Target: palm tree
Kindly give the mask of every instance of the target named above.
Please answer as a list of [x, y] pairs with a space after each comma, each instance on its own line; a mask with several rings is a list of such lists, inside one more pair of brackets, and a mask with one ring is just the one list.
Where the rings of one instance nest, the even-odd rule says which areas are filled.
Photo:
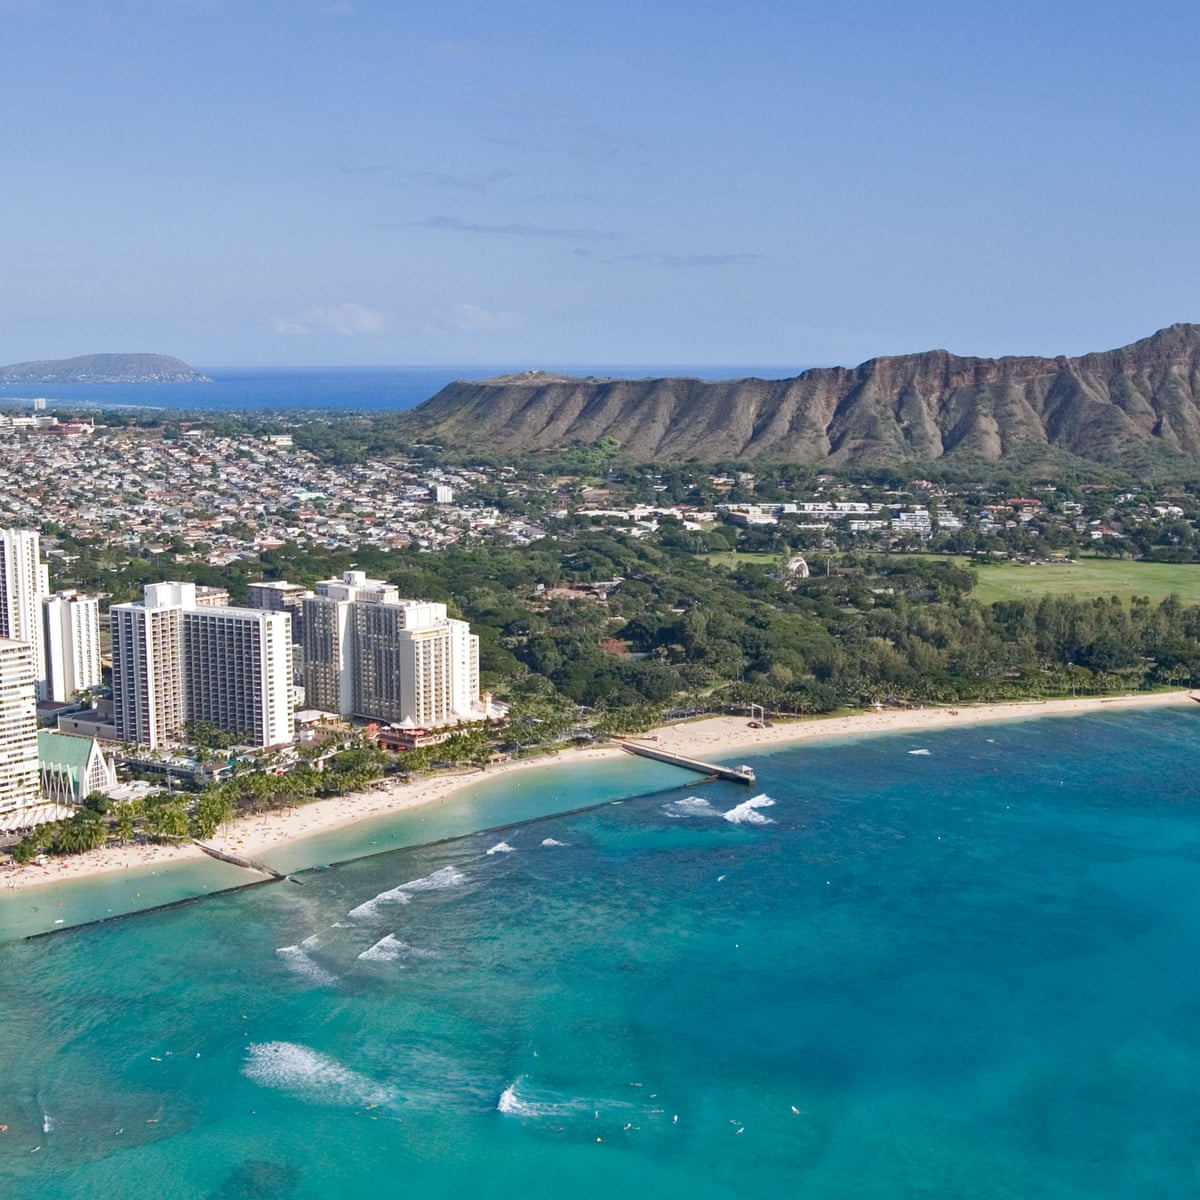
[[114, 829], [116, 835], [123, 845], [134, 839], [135, 834], [134, 817], [132, 803], [125, 803], [119, 807]]

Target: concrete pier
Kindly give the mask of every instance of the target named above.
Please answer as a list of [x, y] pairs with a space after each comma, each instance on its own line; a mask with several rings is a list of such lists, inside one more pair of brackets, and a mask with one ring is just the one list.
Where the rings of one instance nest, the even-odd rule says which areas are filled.
[[193, 838], [193, 843], [205, 853], [216, 859], [235, 866], [260, 872], [279, 880], [286, 878], [284, 874], [258, 861], [245, 858], [223, 851]]
[[703, 775], [753, 786], [756, 781], [756, 775], [752, 767], [745, 765], [734, 768], [705, 762], [669, 752], [665, 750], [638, 742], [616, 739], [619, 746], [630, 753], [693, 771]]

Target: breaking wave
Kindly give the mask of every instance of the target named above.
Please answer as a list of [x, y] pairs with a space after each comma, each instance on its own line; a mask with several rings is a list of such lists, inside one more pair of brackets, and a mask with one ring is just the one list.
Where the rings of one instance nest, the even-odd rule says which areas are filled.
[[510, 853], [514, 852], [514, 847], [503, 841], [485, 851], [487, 855]]
[[321, 985], [329, 985], [337, 982], [337, 977], [315, 962], [306, 952], [305, 947], [315, 943], [316, 938], [309, 938], [299, 945], [288, 946], [276, 949], [276, 953], [294, 973]]
[[765, 825], [774, 823], [773, 819], [762, 814], [759, 809], [774, 806], [776, 802], [764, 793], [750, 799], [732, 809], [721, 814], [725, 820], [733, 824]]
[[908, 751], [908, 754], [916, 756], [928, 756], [932, 753], [929, 749], [921, 748]]
[[707, 799], [696, 796], [689, 796], [665, 805], [662, 810], [663, 814], [672, 819], [680, 819], [715, 815], [715, 811]]
[[379, 894], [349, 911], [348, 917], [358, 921], [370, 919], [378, 915], [380, 908], [389, 904], [410, 904], [414, 892], [440, 890], [458, 886], [465, 882], [465, 876], [454, 867], [448, 866], [438, 870], [427, 876], [412, 880]]
[[351, 1107], [394, 1105], [399, 1098], [394, 1090], [344, 1066], [336, 1060], [302, 1045], [279, 1041], [249, 1045], [242, 1073], [259, 1085], [287, 1092], [312, 1103]]
[[411, 902], [411, 896], [405, 886], [401, 886], [381, 893], [350, 910], [347, 915], [350, 919], [359, 920], [369, 919], [377, 915], [380, 908], [389, 904], [406, 904]]
[[501, 1093], [496, 1107], [499, 1112], [506, 1115], [530, 1118], [579, 1116], [592, 1111], [592, 1103], [583, 1099], [565, 1099], [560, 1095], [541, 1089], [531, 1088], [523, 1076], [517, 1079]]
[[438, 952], [417, 948], [389, 934], [358, 955], [359, 960], [371, 962], [403, 962], [432, 960], [439, 957]]
[[551, 837], [547, 837], [540, 843], [544, 847], [560, 847], [565, 846], [568, 844]]
[[440, 890], [458, 886], [465, 882], [465, 876], [456, 868], [452, 866], [447, 866], [428, 875], [401, 885], [401, 889], [412, 892], [423, 891]]

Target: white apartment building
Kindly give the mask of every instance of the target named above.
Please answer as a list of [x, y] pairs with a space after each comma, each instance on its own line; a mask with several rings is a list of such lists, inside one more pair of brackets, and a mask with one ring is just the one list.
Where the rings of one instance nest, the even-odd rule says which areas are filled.
[[40, 797], [36, 705], [36, 686], [33, 648], [29, 643], [0, 637], [0, 815], [37, 803]]
[[347, 571], [342, 579], [318, 582], [315, 595], [304, 599], [305, 702], [308, 707], [371, 720], [428, 727], [476, 718], [479, 699], [478, 640], [465, 621], [448, 618], [445, 604], [401, 598], [395, 586], [367, 578], [362, 571]]
[[109, 613], [111, 637], [114, 722], [119, 740], [156, 749], [183, 735], [186, 723], [183, 672], [183, 606], [185, 599], [194, 603], [193, 584], [159, 584], [146, 586], [143, 601], [112, 606]]
[[99, 633], [99, 608], [97, 599], [82, 596], [73, 591], [63, 591], [41, 599], [42, 632], [45, 649], [46, 673], [42, 698], [57, 701], [68, 701], [86, 689], [99, 685], [102, 678]]
[[37, 531], [16, 529], [0, 530], [0, 636], [27, 643], [33, 648], [35, 677], [39, 691], [43, 691], [46, 674], [45, 651], [42, 633], [41, 599], [49, 594], [48, 566], [40, 562], [40, 540]]
[[143, 602], [114, 605], [110, 611], [112, 635], [114, 714], [118, 738], [154, 749], [185, 736], [189, 721], [204, 721], [260, 747], [288, 744], [293, 736], [293, 709], [290, 682], [290, 619], [288, 614], [198, 603], [194, 584], [169, 582], [146, 586]]
[[293, 741], [293, 709], [291, 685], [291, 642], [289, 614], [242, 608], [204, 606], [184, 611], [183, 631], [185, 706], [189, 721], [205, 721], [256, 746], [280, 746]]

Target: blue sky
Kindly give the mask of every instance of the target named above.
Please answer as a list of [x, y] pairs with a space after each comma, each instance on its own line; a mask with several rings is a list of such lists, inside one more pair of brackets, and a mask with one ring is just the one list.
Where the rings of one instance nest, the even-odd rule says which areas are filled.
[[961, 354], [1078, 353], [1120, 345], [1175, 321], [1200, 320], [1198, 6], [1193, 3], [845, 3], [771, 0], [578, 6], [545, 0], [405, 2], [398, 0], [0, 0], [2, 91], [0, 362], [114, 350], [170, 352], [200, 365], [456, 363], [816, 365], [943, 346]]

